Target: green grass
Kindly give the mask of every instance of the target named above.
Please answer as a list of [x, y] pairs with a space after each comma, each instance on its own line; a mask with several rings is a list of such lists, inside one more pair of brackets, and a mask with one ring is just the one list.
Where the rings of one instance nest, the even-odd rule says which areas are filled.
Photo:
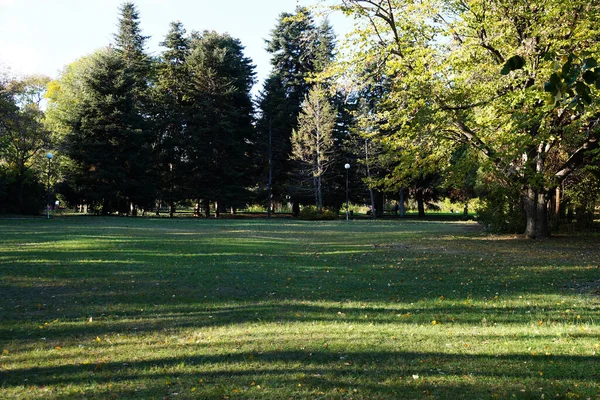
[[402, 221], [300, 222], [284, 220], [182, 220], [78, 217], [49, 220], [0, 220], [0, 398], [75, 398], [317, 398], [389, 399], [600, 398], [600, 344], [599, 309], [600, 235], [561, 237], [543, 241], [528, 241], [516, 237], [484, 235], [475, 223]]

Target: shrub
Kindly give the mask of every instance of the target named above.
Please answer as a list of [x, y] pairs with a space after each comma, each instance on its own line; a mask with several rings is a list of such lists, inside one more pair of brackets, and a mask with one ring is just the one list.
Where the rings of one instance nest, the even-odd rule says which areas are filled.
[[325, 209], [320, 211], [314, 206], [306, 206], [301, 209], [299, 216], [299, 219], [304, 220], [334, 220], [338, 219], [338, 215], [334, 212], [330, 210]]
[[486, 230], [496, 233], [520, 233], [524, 232], [526, 225], [525, 215], [521, 203], [518, 191], [506, 189], [499, 186], [495, 186], [486, 194], [477, 210], [478, 220], [485, 226]]

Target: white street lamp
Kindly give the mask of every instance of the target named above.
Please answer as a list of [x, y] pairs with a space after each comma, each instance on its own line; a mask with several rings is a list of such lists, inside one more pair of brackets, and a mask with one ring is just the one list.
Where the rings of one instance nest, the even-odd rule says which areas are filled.
[[350, 166], [349, 162], [344, 165], [346, 172], [346, 220], [348, 223], [349, 217], [349, 194], [348, 196], [349, 190], [349, 181], [348, 177]]

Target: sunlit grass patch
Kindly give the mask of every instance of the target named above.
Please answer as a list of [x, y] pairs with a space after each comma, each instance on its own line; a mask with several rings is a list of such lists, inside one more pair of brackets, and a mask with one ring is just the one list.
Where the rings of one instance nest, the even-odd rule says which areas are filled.
[[594, 293], [600, 256], [597, 237], [563, 237], [537, 242], [511, 237], [487, 237], [473, 224], [406, 221], [305, 223], [292, 221], [240, 220], [227, 221], [99, 218], [67, 218], [54, 220], [0, 221], [0, 397], [7, 398], [433, 398], [597, 398], [600, 394], [597, 362], [600, 343], [598, 320], [599, 299]]

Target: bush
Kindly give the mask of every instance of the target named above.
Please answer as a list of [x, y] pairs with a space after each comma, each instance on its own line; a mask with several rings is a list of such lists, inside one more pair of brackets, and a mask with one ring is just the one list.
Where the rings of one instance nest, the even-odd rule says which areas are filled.
[[521, 201], [518, 191], [495, 186], [484, 196], [480, 205], [477, 210], [478, 219], [484, 226], [486, 230], [496, 233], [521, 233], [525, 231], [526, 225], [525, 213], [521, 205]]
[[338, 219], [338, 215], [334, 212], [330, 210], [325, 209], [320, 211], [314, 206], [304, 206], [301, 210], [298, 218], [302, 220], [309, 220], [313, 221], [318, 220], [334, 220]]

